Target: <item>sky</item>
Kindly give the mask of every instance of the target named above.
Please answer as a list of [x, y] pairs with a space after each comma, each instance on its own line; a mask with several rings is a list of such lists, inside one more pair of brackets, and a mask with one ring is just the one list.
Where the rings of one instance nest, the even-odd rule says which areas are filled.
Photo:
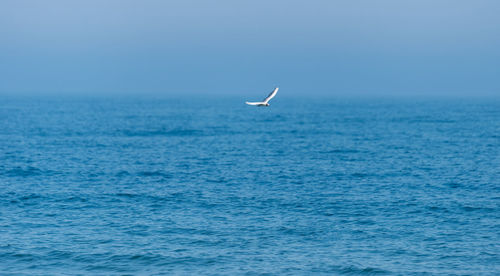
[[158, 1], [102, 0], [47, 0], [43, 1], [1, 0], [0, 5], [0, 94], [162, 94], [244, 94], [257, 91], [268, 92], [275, 86], [288, 93], [298, 95], [500, 95], [500, 1], [471, 0], [364, 0], [317, 0], [303, 1], [287, 0], [219, 1], [173, 0]]

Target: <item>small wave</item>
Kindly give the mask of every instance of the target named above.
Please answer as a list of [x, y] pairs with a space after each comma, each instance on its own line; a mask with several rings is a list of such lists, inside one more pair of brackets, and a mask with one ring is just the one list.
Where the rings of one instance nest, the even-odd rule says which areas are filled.
[[46, 255], [47, 258], [57, 260], [64, 259], [68, 259], [73, 257], [75, 253], [71, 252], [58, 250], [53, 250]]
[[109, 195], [111, 199], [116, 200], [123, 201], [128, 201], [128, 200], [145, 202], [155, 204], [162, 204], [166, 202], [172, 201], [177, 202], [183, 199], [184, 195], [176, 193], [167, 195], [158, 195], [138, 194], [134, 193], [120, 192], [121, 193], [111, 194], [107, 194]]
[[88, 202], [88, 200], [89, 199], [78, 196], [69, 196], [71, 197], [63, 198], [55, 200], [57, 202]]
[[142, 171], [137, 174], [140, 176], [151, 177], [155, 177], [171, 178], [172, 176], [172, 175], [162, 171]]
[[467, 212], [485, 212], [490, 213], [488, 212], [493, 212], [496, 210], [493, 208], [488, 207], [484, 207], [466, 206], [462, 206], [462, 208], [461, 209]]
[[46, 199], [46, 197], [39, 194], [35, 194], [34, 193], [30, 194], [23, 194], [9, 195], [6, 201], [10, 203], [8, 204], [19, 204], [24, 206], [28, 206], [35, 205], [39, 203], [44, 199]]
[[447, 209], [449, 208], [438, 206], [428, 206], [427, 205], [426, 210], [430, 211], [434, 213], [448, 213], [451, 212]]
[[163, 129], [159, 129], [157, 130], [124, 130], [123, 133], [125, 136], [134, 137], [139, 137], [162, 136], [199, 136], [203, 135], [203, 132], [199, 130], [193, 129], [175, 129], [167, 130]]
[[42, 196], [38, 194], [31, 194], [27, 195], [24, 195], [18, 198], [19, 201], [27, 201], [35, 199], [39, 199], [43, 197]]
[[351, 177], [358, 178], [364, 178], [372, 176], [371, 174], [364, 173], [360, 173], [356, 172], [358, 173], [353, 173], [352, 172]]
[[[99, 264], [93, 264], [84, 268], [88, 271], [110, 271], [118, 268], [119, 267], [124, 268], [123, 264], [143, 265], [152, 266], [162, 266], [178, 264], [188, 264], [192, 265], [196, 264], [200, 265], [209, 264], [221, 259], [223, 257], [205, 258], [201, 258], [185, 256], [179, 257], [166, 256], [161, 254], [146, 253], [144, 254], [118, 254], [111, 256], [104, 260]], [[86, 259], [96, 258], [91, 255], [89, 256], [85, 256], [85, 260]]]
[[18, 262], [24, 262], [29, 263], [34, 261], [38, 259], [38, 256], [34, 254], [25, 253], [13, 252], [6, 252], [8, 253], [4, 253], [0, 254], [0, 259], [5, 260], [12, 260]]
[[222, 177], [214, 179], [207, 179], [206, 182], [213, 183], [226, 183], [230, 182], [226, 179]]
[[5, 175], [13, 177], [19, 177], [17, 176], [25, 177], [41, 175], [43, 174], [43, 171], [35, 167], [29, 166], [25, 168], [19, 167], [18, 167], [8, 170], [5, 173]]
[[332, 153], [358, 153], [361, 151], [354, 149], [335, 149], [328, 151], [324, 151], [323, 153], [331, 154]]
[[462, 185], [458, 183], [454, 182], [449, 182], [445, 184], [447, 187], [455, 189], [455, 188], [459, 188], [463, 186]]
[[131, 174], [127, 171], [124, 170], [120, 171], [117, 173], [116, 174], [117, 177], [129, 176]]
[[395, 118], [391, 120], [392, 122], [401, 123], [417, 124], [422, 123], [456, 123], [456, 120], [448, 119], [438, 119], [427, 116], [417, 116], [415, 117], [403, 117]]
[[119, 193], [112, 195], [115, 196], [127, 198], [134, 198], [142, 196], [143, 195], [138, 194], [124, 193]]
[[376, 268], [370, 267], [363, 268], [359, 268], [354, 266], [351, 266], [340, 270], [339, 272], [342, 274], [353, 275], [374, 275], [385, 274], [389, 274], [389, 272], [387, 271]]
[[217, 135], [231, 135], [240, 134], [243, 132], [239, 131], [236, 131], [227, 127], [213, 126], [207, 128], [210, 134]]
[[381, 269], [372, 267], [361, 267], [350, 265], [352, 266], [344, 266], [334, 265], [332, 266], [325, 266], [327, 267], [313, 269], [314, 272], [333, 274], [338, 275], [336, 274], [345, 275], [384, 275], [391, 274], [391, 272], [386, 270]]

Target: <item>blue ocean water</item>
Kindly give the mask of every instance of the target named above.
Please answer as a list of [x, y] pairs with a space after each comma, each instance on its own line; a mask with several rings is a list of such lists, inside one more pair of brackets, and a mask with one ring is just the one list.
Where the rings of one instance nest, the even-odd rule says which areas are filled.
[[296, 275], [320, 274], [331, 275], [494, 274], [500, 272], [500, 104], [499, 100], [413, 99], [314, 99], [305, 102], [283, 96], [274, 99], [269, 108], [246, 107], [240, 98], [27, 98], [3, 97], [0, 102], [0, 272], [20, 274], [159, 275], [263, 274]]

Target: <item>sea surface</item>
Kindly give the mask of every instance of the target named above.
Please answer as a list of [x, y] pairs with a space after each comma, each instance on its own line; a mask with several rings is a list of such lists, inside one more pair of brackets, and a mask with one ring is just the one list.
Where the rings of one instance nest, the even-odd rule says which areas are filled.
[[244, 105], [246, 98], [230, 97], [0, 97], [0, 275], [6, 275], [396, 275], [500, 275], [500, 99], [400, 98], [356, 99], [316, 98], [307, 100], [289, 97], [282, 93], [272, 101], [269, 109]]

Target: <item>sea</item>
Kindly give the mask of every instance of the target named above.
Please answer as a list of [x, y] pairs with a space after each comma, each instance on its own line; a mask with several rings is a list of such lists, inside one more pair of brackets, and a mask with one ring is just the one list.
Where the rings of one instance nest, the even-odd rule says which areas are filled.
[[500, 98], [392, 97], [368, 98], [291, 96], [281, 93], [266, 107], [245, 106], [247, 98], [234, 96], [126, 96], [52, 97], [0, 96], [0, 275], [500, 275]]

